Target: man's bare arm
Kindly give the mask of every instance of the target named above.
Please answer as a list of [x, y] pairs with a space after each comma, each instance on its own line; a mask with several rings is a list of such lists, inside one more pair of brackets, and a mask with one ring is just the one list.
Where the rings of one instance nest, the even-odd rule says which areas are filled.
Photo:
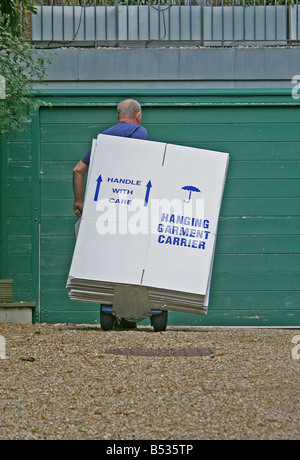
[[74, 202], [74, 213], [79, 217], [81, 217], [83, 209], [84, 195], [84, 187], [85, 175], [88, 170], [88, 167], [84, 162], [80, 161], [79, 162], [73, 170], [73, 180]]

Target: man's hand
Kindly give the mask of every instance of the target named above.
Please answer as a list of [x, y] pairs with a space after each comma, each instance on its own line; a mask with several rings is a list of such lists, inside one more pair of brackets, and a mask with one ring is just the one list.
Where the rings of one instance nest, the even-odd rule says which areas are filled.
[[84, 185], [85, 175], [88, 169], [87, 165], [81, 161], [74, 167], [73, 172], [73, 180], [74, 202], [74, 207], [73, 205], [74, 213], [79, 217], [81, 217], [83, 209], [84, 193]]
[[75, 215], [78, 215], [76, 216], [80, 217], [82, 216], [83, 206], [83, 202], [74, 202], [74, 206], [73, 207]]

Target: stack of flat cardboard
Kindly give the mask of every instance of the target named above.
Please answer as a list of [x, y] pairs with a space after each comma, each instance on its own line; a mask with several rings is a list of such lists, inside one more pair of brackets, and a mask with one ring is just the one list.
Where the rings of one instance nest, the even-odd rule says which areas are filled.
[[218, 222], [229, 157], [226, 153], [217, 152], [156, 142], [110, 136], [100, 135], [93, 142], [91, 160], [86, 187], [83, 215], [77, 227], [77, 238], [67, 285], [71, 299], [113, 305], [116, 287], [127, 286], [145, 288], [151, 308], [206, 314], [207, 310]]

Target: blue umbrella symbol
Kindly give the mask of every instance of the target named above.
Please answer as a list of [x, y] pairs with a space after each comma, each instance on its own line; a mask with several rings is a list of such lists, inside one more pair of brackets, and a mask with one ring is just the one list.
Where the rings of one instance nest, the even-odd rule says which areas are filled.
[[183, 201], [187, 203], [190, 202], [192, 192], [201, 192], [197, 187], [191, 186], [186, 186], [182, 187], [183, 190], [187, 190], [189, 191], [189, 195], [188, 200], [185, 200]]

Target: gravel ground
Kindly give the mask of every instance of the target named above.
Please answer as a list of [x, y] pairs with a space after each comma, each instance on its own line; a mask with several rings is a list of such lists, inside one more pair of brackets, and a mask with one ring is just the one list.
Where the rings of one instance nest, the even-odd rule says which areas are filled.
[[[0, 439], [42, 439], [165, 440], [234, 439], [299, 439], [300, 415], [300, 388], [299, 384], [300, 360], [296, 359], [300, 354], [291, 338], [300, 335], [300, 330], [281, 329], [206, 328], [196, 327], [168, 327], [166, 332], [154, 333], [151, 327], [138, 326], [137, 330], [116, 330], [105, 332], [98, 326], [61, 324], [55, 325], [38, 324], [30, 325], [0, 324], [0, 335], [5, 338], [6, 359], [0, 359]], [[209, 348], [213, 353], [208, 356], [177, 356], [175, 350]], [[171, 351], [175, 356], [151, 356], [150, 349]], [[146, 350], [146, 356], [128, 355], [128, 348]], [[106, 351], [127, 348], [126, 355], [114, 355]]]

